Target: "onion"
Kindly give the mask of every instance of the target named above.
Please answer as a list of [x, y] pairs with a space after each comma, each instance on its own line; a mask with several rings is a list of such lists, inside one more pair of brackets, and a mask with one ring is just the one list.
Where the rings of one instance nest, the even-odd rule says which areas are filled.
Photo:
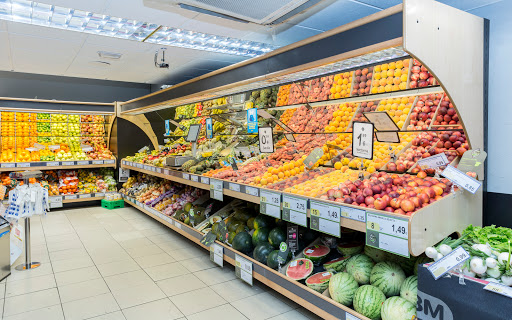
[[438, 254], [437, 250], [433, 247], [427, 247], [425, 251], [426, 256], [432, 259], [436, 258], [437, 254]]
[[435, 256], [434, 261], [437, 261], [443, 258], [444, 257], [441, 253], [437, 253], [436, 258]]
[[490, 258], [486, 258], [485, 263], [488, 268], [495, 268], [497, 266], [497, 262], [494, 258], [488, 257]]
[[501, 264], [507, 264], [509, 259], [509, 253], [507, 252], [503, 252], [498, 255], [498, 262]]
[[502, 275], [501, 277], [501, 281], [502, 281], [504, 285], [508, 286], [512, 286], [512, 276], [508, 276]]
[[468, 269], [469, 268], [464, 268], [463, 267], [462, 272], [465, 276], [474, 277], [476, 276], [476, 274]]
[[471, 271], [479, 275], [483, 274], [486, 272], [487, 268], [483, 263], [483, 260], [480, 258], [476, 257], [472, 259], [471, 259], [470, 263]]
[[490, 277], [497, 279], [501, 276], [501, 270], [500, 272], [499, 267], [496, 267], [492, 268], [488, 267], [486, 271], [486, 274]]
[[497, 283], [501, 282], [497, 279], [493, 278], [486, 278], [485, 281]]
[[449, 246], [445, 244], [442, 244], [439, 248], [439, 252], [444, 256], [448, 254], [452, 251], [452, 248]]
[[492, 254], [492, 248], [491, 250], [490, 246], [482, 244], [474, 244], [472, 247], [473, 249], [478, 250], [485, 253], [486, 255], [491, 256]]

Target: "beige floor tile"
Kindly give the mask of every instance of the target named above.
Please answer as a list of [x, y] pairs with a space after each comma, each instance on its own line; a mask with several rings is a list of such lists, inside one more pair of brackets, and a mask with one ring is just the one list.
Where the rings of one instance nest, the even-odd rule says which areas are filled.
[[61, 302], [64, 303], [72, 301], [79, 300], [91, 297], [98, 296], [102, 294], [110, 292], [109, 288], [106, 284], [104, 280], [100, 278], [101, 279], [94, 279], [89, 281], [76, 283], [63, 286], [59, 286], [59, 291]]
[[258, 294], [265, 292], [265, 289], [261, 287], [261, 285], [255, 283], [252, 287], [248, 284], [244, 282], [239, 279], [233, 279], [235, 280], [228, 281], [211, 286], [212, 289], [226, 300], [226, 301], [231, 302], [249, 297]]
[[126, 260], [130, 258], [130, 256], [122, 247], [118, 246], [115, 248], [107, 248], [103, 250], [94, 250], [89, 252], [91, 257], [96, 264], [104, 264], [113, 262]]
[[145, 238], [145, 237], [141, 232], [137, 231], [126, 231], [128, 232], [123, 232], [113, 233], [111, 234], [113, 238], [117, 241], [123, 241], [135, 239], [140, 238]]
[[90, 266], [92, 267], [87, 267], [68, 271], [55, 273], [55, 278], [58, 286], [62, 286], [75, 283], [96, 279], [102, 277], [98, 270], [95, 266]]
[[71, 241], [67, 241], [57, 242], [47, 243], [47, 247], [49, 252], [65, 250], [70, 249], [78, 249], [82, 248], [83, 250], [84, 246], [83, 243], [79, 240], [69, 240]]
[[52, 263], [54, 273], [67, 271], [86, 267], [94, 266], [94, 264], [92, 260], [89, 256], [84, 256], [82, 257], [78, 257], [64, 260], [54, 261]]
[[49, 254], [51, 261], [68, 260], [68, 259], [84, 257], [88, 257], [89, 255], [85, 249], [86, 248], [79, 248], [77, 249], [68, 249], [57, 251], [53, 251]]
[[184, 249], [175, 250], [170, 252], [168, 252], [172, 257], [179, 261], [208, 255], [209, 257], [209, 252], [206, 250], [200, 247], [196, 246], [191, 246], [191, 247]]
[[200, 271], [194, 273], [199, 279], [209, 286], [228, 281], [236, 279], [234, 268], [230, 266], [224, 266], [224, 268], [212, 268]]
[[141, 269], [139, 265], [132, 259], [128, 259], [104, 264], [98, 264], [96, 265], [99, 271], [103, 277], [106, 277], [123, 273], [139, 270]]
[[290, 306], [283, 302], [278, 299], [274, 296], [268, 292], [265, 292], [260, 294], [256, 295], [243, 299], [232, 302], [231, 304], [244, 315], [251, 320], [261, 320], [270, 318], [292, 310]]
[[6, 282], [4, 278], [4, 281], [0, 283], [0, 299], [3, 299], [5, 296]]
[[151, 237], [159, 235], [168, 233], [170, 229], [165, 226], [160, 225], [156, 227], [151, 229], [141, 230], [140, 231], [143, 235], [147, 237]]
[[122, 310], [127, 320], [134, 320], [145, 319], [147, 315], [151, 314], [151, 320], [172, 320], [177, 319], [184, 316], [173, 303], [168, 299], [163, 299], [151, 302]]
[[116, 312], [105, 314], [97, 317], [91, 318], [88, 319], [90, 320], [126, 320], [125, 316], [123, 315], [122, 311], [116, 311]]
[[285, 313], [269, 318], [267, 319], [270, 320], [286, 320], [290, 319], [299, 320], [311, 320], [303, 314], [296, 310], [292, 310]]
[[144, 247], [152, 245], [154, 245], [154, 243], [147, 238], [146, 237], [144, 238], [140, 238], [123, 241], [118, 242], [124, 249], [128, 249], [140, 247]]
[[112, 291], [116, 291], [133, 286], [146, 284], [153, 283], [153, 281], [145, 272], [141, 270], [134, 271], [107, 277], [104, 278], [107, 284]]
[[150, 245], [141, 247], [141, 246], [133, 248], [125, 248], [128, 253], [132, 258], [141, 257], [158, 254], [163, 253], [164, 253], [164, 251], [156, 245], [152, 244]]
[[14, 268], [18, 264], [14, 264], [11, 268], [11, 275], [6, 278], [6, 282], [16, 281], [18, 280], [27, 279], [32, 277], [36, 277], [44, 275], [53, 274], [52, 264], [50, 263], [42, 263], [38, 268], [34, 269], [29, 272], [23, 271], [19, 271]]
[[49, 289], [21, 295], [8, 298], [6, 298], [5, 301], [4, 313], [3, 314], [5, 317], [35, 310], [55, 305], [60, 305], [60, 301], [58, 292], [56, 288]]
[[227, 303], [224, 299], [217, 294], [210, 288], [204, 288], [174, 296], [169, 298], [178, 308], [185, 316], [195, 313], [199, 312], [219, 306]]
[[173, 262], [176, 260], [166, 253], [159, 253], [161, 254], [150, 255], [141, 257], [137, 257], [133, 259], [143, 268], [148, 268], [161, 265], [166, 264]]
[[217, 265], [210, 261], [210, 257], [209, 254], [204, 256], [203, 256], [185, 260], [181, 260], [179, 261], [185, 268], [191, 272], [195, 272], [208, 269], [211, 268], [218, 267]]
[[117, 311], [119, 310], [119, 307], [111, 293], [105, 294], [80, 300], [73, 301], [62, 304], [63, 309], [66, 320], [79, 320], [91, 318], [96, 317]]
[[225, 304], [220, 306], [186, 316], [188, 320], [198, 320], [211, 319], [234, 320], [248, 320], [245, 316], [229, 304]]
[[146, 303], [157, 300], [162, 299], [166, 297], [165, 295], [155, 283], [147, 283], [149, 284], [138, 285], [125, 288], [117, 290], [113, 290], [112, 293], [120, 307], [123, 309]]
[[195, 290], [206, 287], [206, 285], [193, 274], [184, 275], [163, 280], [157, 282], [157, 284], [163, 291], [167, 296], [172, 296]]
[[3, 318], [3, 320], [25, 320], [29, 319], [46, 320], [64, 320], [64, 316], [63, 314], [62, 307], [59, 303], [58, 305], [56, 305], [39, 309]]
[[187, 274], [190, 272], [178, 262], [177, 262], [167, 264], [144, 269], [147, 274], [155, 281], [157, 281], [174, 277]]
[[11, 297], [29, 293], [48, 289], [56, 287], [55, 279], [53, 274], [50, 274], [37, 277], [33, 277], [26, 279], [11, 282], [7, 282], [5, 290], [5, 297]]
[[166, 232], [162, 232], [154, 235], [147, 236], [149, 240], [150, 240], [156, 244], [160, 244], [168, 242], [169, 242], [175, 241], [174, 240], [184, 237], [170, 230], [168, 228]]

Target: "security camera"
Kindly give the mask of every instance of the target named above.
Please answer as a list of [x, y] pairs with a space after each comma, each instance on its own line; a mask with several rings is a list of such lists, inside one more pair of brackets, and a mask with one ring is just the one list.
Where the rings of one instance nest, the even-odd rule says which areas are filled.
[[[164, 68], [168, 69], [169, 68], [169, 64], [165, 62], [165, 54], [166, 48], [162, 48], [158, 50], [157, 50], [155, 54], [154, 61], [155, 67], [160, 68]], [[162, 52], [161, 57], [160, 61], [159, 59], [159, 55], [160, 51]]]

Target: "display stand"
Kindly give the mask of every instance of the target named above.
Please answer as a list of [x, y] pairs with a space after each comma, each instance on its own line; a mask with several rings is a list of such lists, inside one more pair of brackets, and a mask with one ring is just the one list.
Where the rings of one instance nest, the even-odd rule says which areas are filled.
[[[42, 264], [39, 262], [33, 262], [31, 259], [31, 245], [30, 222], [30, 217], [26, 217], [24, 220], [25, 236], [24, 243], [25, 241], [25, 263], [16, 266], [16, 270], [21, 271], [27, 270], [34, 269], [40, 266]], [[39, 178], [43, 175], [41, 171], [27, 171], [25, 172], [14, 172], [10, 173], [10, 177], [16, 179], [23, 179], [25, 185], [29, 185], [29, 178]]]

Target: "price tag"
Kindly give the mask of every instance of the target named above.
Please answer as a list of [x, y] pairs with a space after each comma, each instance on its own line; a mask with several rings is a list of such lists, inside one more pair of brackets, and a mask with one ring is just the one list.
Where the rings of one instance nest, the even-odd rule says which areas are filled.
[[229, 183], [229, 190], [235, 191], [236, 192], [240, 192], [240, 185], [232, 183]]
[[346, 315], [345, 320], [359, 320], [361, 319], [347, 312]]
[[223, 263], [224, 259], [223, 258], [224, 252], [224, 248], [220, 245], [216, 243], [213, 243], [210, 247], [210, 260], [221, 267], [223, 267]]
[[324, 154], [323, 149], [321, 148], [315, 148], [304, 160], [304, 165], [309, 169], [311, 169], [318, 161]]
[[190, 180], [194, 182], [198, 182], [199, 180], [198, 176], [192, 175], [190, 176]]
[[250, 133], [257, 133], [258, 131], [258, 109], [256, 108], [252, 108], [247, 110], [247, 132]]
[[290, 249], [286, 242], [281, 242], [279, 248], [278, 256], [277, 259], [279, 264], [282, 265], [286, 264], [287, 260], [288, 260], [288, 256], [290, 252]]
[[144, 146], [144, 147], [138, 150], [138, 153], [143, 153], [141, 152], [149, 151], [149, 147], [148, 146]]
[[183, 173], [182, 178], [188, 180], [190, 180], [190, 174], [186, 173]]
[[422, 170], [431, 168], [434, 169], [438, 167], [447, 165], [450, 163], [449, 162], [444, 152], [437, 154], [429, 157], [418, 160], [417, 164]]
[[270, 192], [265, 190], [261, 190], [260, 195], [260, 213], [268, 215], [276, 218], [281, 219], [281, 194], [279, 193]]
[[246, 194], [247, 194], [258, 197], [259, 195], [259, 189], [257, 188], [246, 186]]
[[287, 228], [287, 234], [288, 244], [289, 250], [293, 253], [298, 251], [298, 242], [299, 238], [298, 227], [297, 225], [289, 225]]
[[126, 182], [130, 176], [130, 169], [120, 168], [119, 169], [119, 182]]
[[102, 164], [105, 162], [102, 160], [93, 160], [92, 163], [95, 164]]
[[428, 267], [428, 269], [436, 280], [438, 279], [451, 270], [460, 264], [471, 258], [470, 257], [470, 254], [463, 248], [460, 246], [453, 250], [448, 254]]
[[59, 208], [63, 206], [63, 204], [62, 200], [63, 200], [61, 196], [51, 196], [53, 197], [49, 197], [49, 202], [50, 208]]
[[235, 271], [236, 277], [237, 277], [252, 286], [253, 284], [253, 267], [252, 262], [251, 262], [244, 258], [236, 254], [235, 255]]
[[335, 236], [340, 238], [340, 229], [341, 213], [340, 208], [336, 206], [330, 205], [326, 203], [314, 201], [310, 201], [311, 224], [310, 228], [315, 230]]
[[201, 183], [205, 184], [209, 184], [209, 180], [211, 180], [207, 177], [201, 177]]
[[351, 219], [357, 221], [366, 222], [366, 213], [364, 210], [348, 207], [341, 206], [341, 216], [345, 218]]
[[200, 243], [208, 247], [210, 247], [215, 241], [217, 237], [212, 231], [210, 231], [204, 235], [200, 241]]
[[61, 165], [66, 166], [72, 166], [76, 163], [73, 161], [65, 161], [61, 163], [63, 164]]
[[282, 219], [286, 221], [294, 223], [302, 226], [307, 227], [307, 216], [308, 200], [300, 198], [287, 195], [283, 195], [283, 202]]
[[484, 288], [484, 290], [486, 290], [500, 294], [510, 298], [512, 298], [512, 287], [505, 286], [497, 283], [489, 282]]
[[147, 165], [143, 165], [143, 169], [146, 170], [150, 170], [150, 167]]
[[441, 174], [441, 175], [445, 177], [457, 185], [460, 186], [473, 194], [475, 194], [481, 185], [481, 182], [478, 181], [467, 175], [466, 174], [450, 165], [449, 164]]
[[52, 145], [48, 146], [49, 150], [53, 150], [51, 151], [55, 150], [60, 149], [60, 145]]
[[95, 197], [103, 197], [106, 195], [103, 193], [95, 193]]
[[90, 164], [89, 161], [79, 161], [78, 160], [77, 165], [89, 165]]
[[18, 163], [17, 162], [16, 167], [21, 168], [23, 168], [30, 167], [30, 163]]
[[206, 126], [206, 131], [207, 139], [212, 139], [213, 137], [213, 126], [212, 122], [213, 122], [212, 118], [206, 118], [206, 122], [205, 120]]
[[379, 249], [397, 254], [402, 256], [409, 257], [408, 240], [408, 233], [409, 229], [408, 220], [390, 216], [370, 212], [366, 212], [366, 244]]
[[210, 198], [217, 199], [215, 200], [223, 201], [223, 182], [219, 180], [211, 179], [209, 179], [210, 185]]
[[2, 163], [1, 165], [0, 163], [0, 167], [3, 168], [13, 168], [15, 167], [15, 163]]
[[47, 167], [58, 166], [61, 164], [58, 162], [47, 162], [46, 165]]
[[78, 197], [81, 198], [91, 198], [91, 194], [82, 194]]
[[115, 160], [111, 159], [113, 160], [104, 160], [104, 164], [114, 164], [115, 162]]
[[78, 199], [77, 198], [78, 196], [76, 195], [68, 195], [63, 198], [66, 200]]
[[374, 135], [374, 126], [372, 123], [362, 122], [353, 122], [352, 150], [352, 156], [367, 159], [373, 159]]
[[258, 129], [259, 143], [259, 148], [261, 153], [272, 153], [274, 152], [274, 148], [272, 132], [272, 127], [262, 127]]

